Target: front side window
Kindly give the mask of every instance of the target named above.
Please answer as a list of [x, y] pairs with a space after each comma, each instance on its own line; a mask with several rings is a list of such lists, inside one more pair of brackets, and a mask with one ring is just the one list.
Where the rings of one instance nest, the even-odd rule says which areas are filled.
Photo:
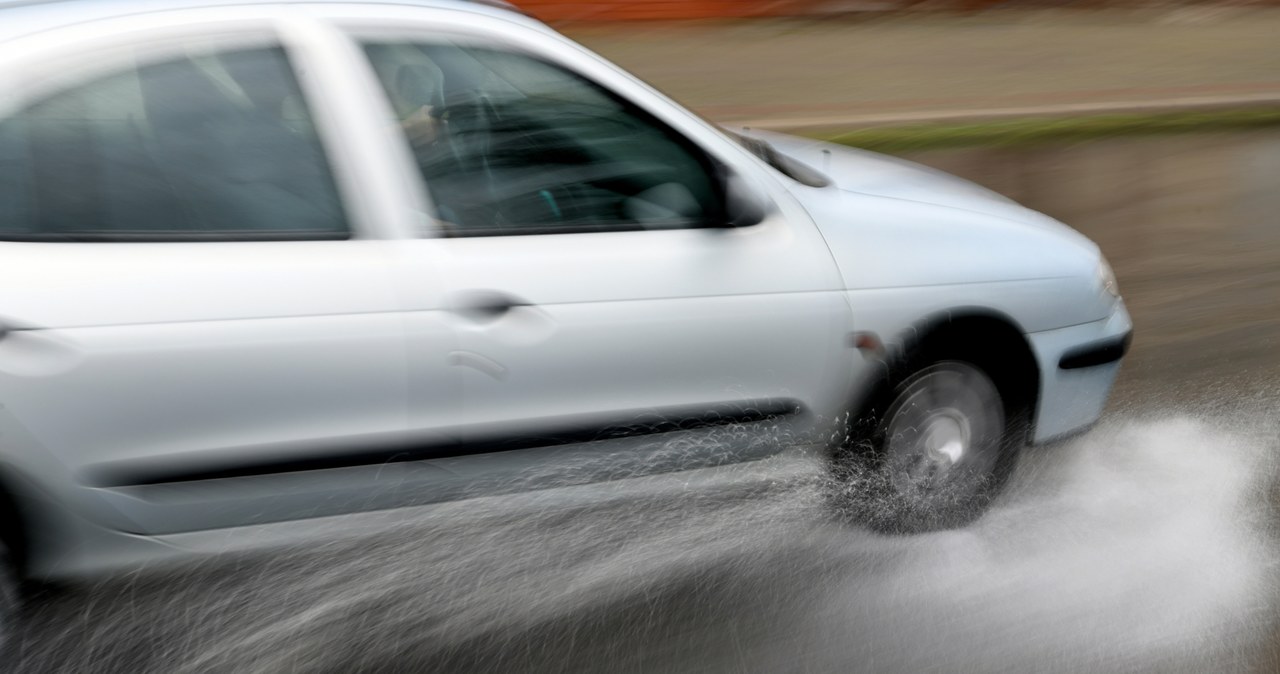
[[441, 40], [436, 42], [367, 42], [366, 51], [397, 115], [395, 123], [407, 139], [446, 234], [461, 236], [684, 228], [723, 223], [722, 189], [714, 163], [693, 144], [651, 116], [574, 73], [528, 55]]
[[64, 241], [147, 241], [347, 238], [349, 230], [324, 154], [286, 55], [281, 48], [192, 49], [178, 58], [133, 66], [45, 97], [0, 121], [0, 239]]

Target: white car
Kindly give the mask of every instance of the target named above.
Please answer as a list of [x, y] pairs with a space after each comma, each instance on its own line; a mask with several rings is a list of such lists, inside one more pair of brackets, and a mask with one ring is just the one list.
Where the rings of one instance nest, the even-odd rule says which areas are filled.
[[708, 123], [555, 31], [509, 8], [448, 0], [254, 2], [242, 0], [0, 2], [0, 534], [14, 577], [67, 578], [224, 546], [251, 531], [259, 541], [325, 520], [493, 493], [757, 459], [790, 448], [818, 448], [833, 458], [836, 474], [892, 503], [872, 525], [908, 532], [964, 523], [987, 504], [1019, 449], [1082, 430], [1098, 419], [1130, 338], [1130, 319], [1098, 247], [1072, 229], [965, 181], [882, 156], [779, 135], [731, 133]]

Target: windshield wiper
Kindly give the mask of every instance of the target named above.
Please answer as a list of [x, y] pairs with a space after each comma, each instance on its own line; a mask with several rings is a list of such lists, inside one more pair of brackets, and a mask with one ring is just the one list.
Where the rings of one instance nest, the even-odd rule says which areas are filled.
[[766, 141], [721, 128], [723, 131], [746, 149], [767, 163], [776, 170], [790, 178], [805, 185], [813, 187], [826, 187], [832, 183], [827, 176], [815, 169], [778, 151]]

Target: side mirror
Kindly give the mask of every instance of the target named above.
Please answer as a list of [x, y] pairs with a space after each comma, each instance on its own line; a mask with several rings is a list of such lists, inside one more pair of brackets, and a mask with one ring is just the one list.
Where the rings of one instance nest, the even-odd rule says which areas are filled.
[[772, 205], [765, 196], [750, 186], [748, 182], [736, 174], [731, 173], [726, 180], [725, 201], [725, 210], [726, 220], [724, 226], [728, 228], [736, 228], [753, 226], [762, 222], [772, 209]]

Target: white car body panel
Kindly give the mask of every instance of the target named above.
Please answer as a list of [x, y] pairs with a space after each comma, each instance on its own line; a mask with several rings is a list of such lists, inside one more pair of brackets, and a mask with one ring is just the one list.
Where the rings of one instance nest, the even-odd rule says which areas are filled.
[[[814, 249], [788, 239], [789, 227], [730, 231], [627, 232], [546, 237], [493, 237], [436, 241], [448, 254], [437, 257], [439, 269], [459, 287], [459, 302], [468, 290], [496, 290], [528, 303], [495, 320], [452, 317], [459, 340], [464, 423], [468, 425], [592, 414], [622, 414], [618, 421], [645, 410], [791, 398], [801, 402], [807, 414], [831, 419], [848, 379], [835, 373], [854, 369], [855, 353], [840, 339], [852, 326], [833, 264], [819, 264], [791, 277], [798, 287], [776, 281], [775, 272]], [[477, 366], [464, 353], [501, 368]]]

